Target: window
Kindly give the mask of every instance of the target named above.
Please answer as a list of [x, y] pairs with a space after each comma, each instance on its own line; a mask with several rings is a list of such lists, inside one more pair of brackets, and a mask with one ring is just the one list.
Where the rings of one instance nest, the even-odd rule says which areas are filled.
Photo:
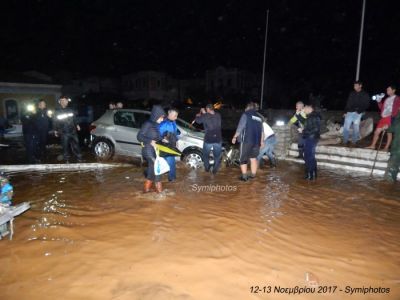
[[146, 113], [135, 112], [134, 114], [135, 116], [135, 121], [137, 128], [141, 128], [141, 127], [145, 121], [149, 120], [150, 116], [150, 114]]
[[119, 111], [114, 114], [114, 124], [116, 125], [134, 128], [138, 128], [137, 127], [135, 123], [135, 120], [133, 112], [125, 111]]
[[[192, 124], [188, 123], [187, 122], [180, 119], [177, 119], [176, 122], [176, 124], [180, 127], [185, 129], [189, 131], [202, 131], [198, 128], [198, 124], [196, 123]], [[179, 132], [179, 129], [178, 130]]]
[[19, 118], [18, 111], [18, 105], [16, 100], [6, 100], [5, 102], [5, 106], [6, 116], [7, 120], [11, 122], [17, 122]]

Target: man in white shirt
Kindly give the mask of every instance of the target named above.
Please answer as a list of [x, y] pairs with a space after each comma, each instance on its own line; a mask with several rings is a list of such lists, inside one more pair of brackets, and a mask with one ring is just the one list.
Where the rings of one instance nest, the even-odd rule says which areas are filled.
[[261, 148], [259, 154], [257, 158], [259, 165], [262, 159], [265, 154], [268, 157], [271, 168], [275, 168], [276, 166], [276, 160], [274, 154], [274, 148], [277, 142], [275, 134], [273, 130], [267, 123], [264, 119], [263, 124], [262, 122], [263, 127], [264, 139], [264, 147]]

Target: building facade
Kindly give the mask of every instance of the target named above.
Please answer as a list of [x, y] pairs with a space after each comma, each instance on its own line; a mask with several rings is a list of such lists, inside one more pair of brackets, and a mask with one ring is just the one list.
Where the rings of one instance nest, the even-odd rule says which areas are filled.
[[163, 72], [151, 71], [143, 71], [129, 74], [122, 77], [122, 92], [125, 97], [129, 100], [133, 101], [149, 99], [154, 99], [163, 101], [174, 100], [178, 97], [179, 89], [178, 84], [178, 80], [174, 79]]
[[61, 85], [49, 84], [24, 83], [8, 82], [0, 82], [0, 115], [8, 120], [9, 123], [14, 124], [20, 123], [20, 118], [23, 112], [26, 110], [29, 105], [36, 105], [39, 100], [45, 100], [47, 104], [48, 109], [55, 111], [57, 101], [61, 95]]
[[259, 91], [260, 80], [258, 80], [258, 76], [250, 72], [238, 69], [239, 68], [230, 68], [230, 69], [219, 66], [215, 70], [206, 70], [206, 89], [207, 93], [213, 93], [222, 96], [233, 94], [250, 94], [256, 96]]

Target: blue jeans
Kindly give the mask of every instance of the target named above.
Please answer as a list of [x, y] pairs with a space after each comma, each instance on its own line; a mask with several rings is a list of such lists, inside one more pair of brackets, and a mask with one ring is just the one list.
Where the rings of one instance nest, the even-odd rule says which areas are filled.
[[170, 181], [174, 181], [176, 178], [176, 165], [175, 156], [165, 156], [164, 158], [167, 162], [170, 168], [170, 170], [168, 174], [168, 180]]
[[209, 156], [211, 149], [212, 148], [214, 160], [213, 173], [215, 173], [219, 170], [221, 159], [222, 147], [222, 143], [204, 143], [203, 146], [203, 157], [205, 170], [208, 171], [210, 168], [209, 160]]
[[276, 137], [275, 135], [265, 139], [264, 144], [264, 146], [261, 150], [260, 148], [260, 152], [257, 158], [258, 161], [262, 161], [261, 160], [264, 154], [268, 156], [269, 160], [272, 161], [274, 160], [274, 156], [273, 154], [274, 148], [277, 142]]
[[347, 112], [346, 115], [344, 123], [343, 133], [343, 137], [344, 143], [347, 143], [349, 139], [349, 130], [351, 126], [352, 123], [353, 125], [353, 136], [352, 140], [354, 144], [356, 142], [361, 139], [360, 138], [359, 128], [362, 115], [360, 112], [360, 114], [356, 112]]
[[307, 172], [315, 172], [317, 169], [317, 162], [315, 156], [316, 148], [318, 141], [318, 139], [313, 138], [309, 137], [304, 139], [304, 157], [306, 169]]

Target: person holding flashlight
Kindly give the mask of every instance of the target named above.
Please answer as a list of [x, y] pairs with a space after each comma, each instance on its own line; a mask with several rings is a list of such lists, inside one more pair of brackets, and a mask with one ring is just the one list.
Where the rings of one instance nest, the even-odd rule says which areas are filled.
[[[392, 120], [396, 117], [399, 112], [400, 106], [400, 97], [396, 95], [396, 88], [394, 85], [390, 85], [386, 90], [387, 97], [385, 99], [378, 102], [378, 105], [381, 111], [381, 118], [374, 133], [373, 140], [370, 146], [366, 147], [368, 149], [376, 149], [376, 144], [378, 140], [381, 133], [386, 131], [387, 128], [390, 127]], [[388, 151], [392, 141], [392, 133], [388, 131], [387, 136], [387, 141], [383, 151]]]

